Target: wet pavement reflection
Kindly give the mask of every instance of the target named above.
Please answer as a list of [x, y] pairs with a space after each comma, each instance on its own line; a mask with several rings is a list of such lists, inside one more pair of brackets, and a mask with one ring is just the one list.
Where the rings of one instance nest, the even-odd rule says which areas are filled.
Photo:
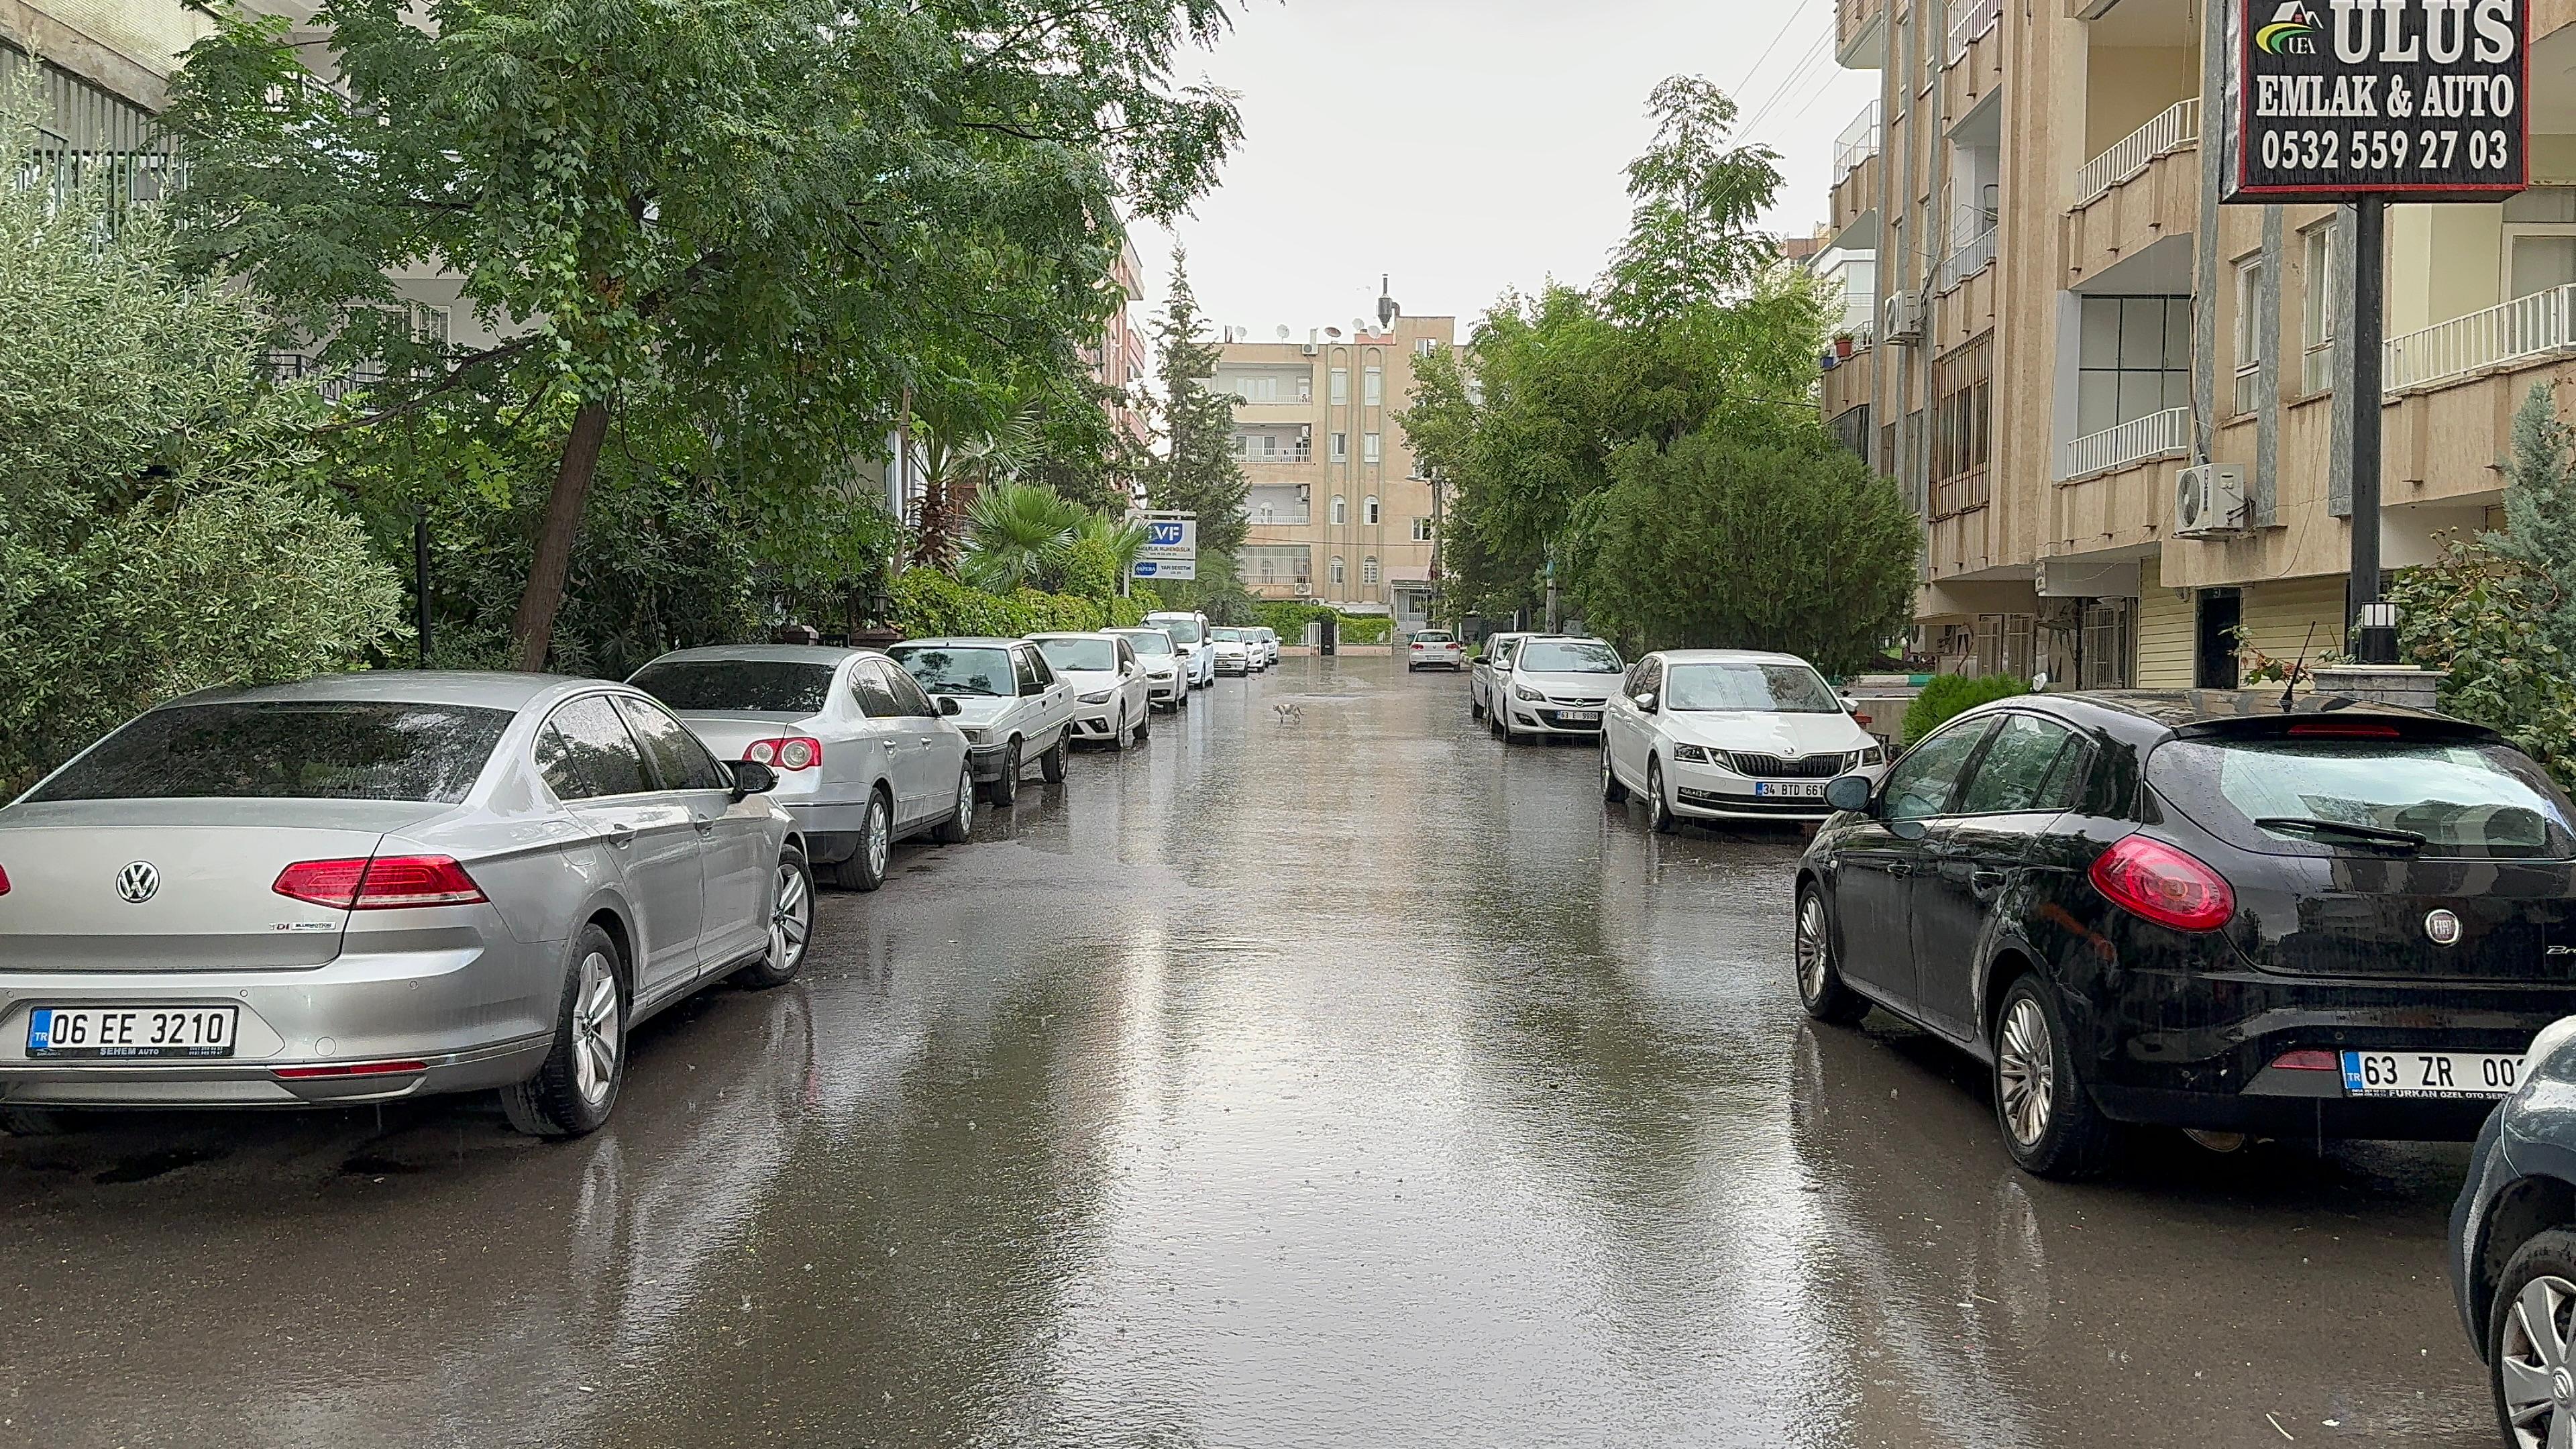
[[569, 1146], [519, 1140], [479, 1101], [317, 1117], [133, 1117], [66, 1139], [1, 1141], [0, 1445], [212, 1445], [2260, 1445], [2342, 1439], [2466, 1446], [2492, 1442], [2483, 1388], [2441, 1284], [2442, 1221], [2465, 1158], [2455, 1147], [2266, 1148], [2230, 1157], [2159, 1145], [2106, 1182], [2065, 1188], [2015, 1174], [1996, 1141], [1979, 1071], [1907, 1028], [1812, 1029], [1798, 1012], [1786, 960], [1790, 833], [1651, 835], [1628, 806], [1604, 811], [1589, 749], [1501, 746], [1467, 721], [1463, 682], [1352, 655], [1220, 684], [1127, 755], [1090, 754], [957, 847], [904, 847], [881, 894], [827, 895], [806, 979], [767, 996], [719, 988], [645, 1028], [613, 1126]]

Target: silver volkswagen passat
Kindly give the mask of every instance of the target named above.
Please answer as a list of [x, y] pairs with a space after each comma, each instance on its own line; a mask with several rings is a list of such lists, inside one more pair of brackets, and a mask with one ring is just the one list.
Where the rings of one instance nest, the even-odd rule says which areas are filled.
[[725, 765], [651, 697], [623, 685], [540, 676], [384, 672], [193, 695], [138, 716], [0, 810], [0, 1128], [36, 1133], [60, 1127], [62, 1107], [299, 1107], [497, 1089], [512, 1125], [539, 1136], [578, 1136], [605, 1123], [619, 1094], [632, 1026], [722, 976], [769, 988], [797, 975], [812, 927], [813, 897], [803, 850], [761, 764]]

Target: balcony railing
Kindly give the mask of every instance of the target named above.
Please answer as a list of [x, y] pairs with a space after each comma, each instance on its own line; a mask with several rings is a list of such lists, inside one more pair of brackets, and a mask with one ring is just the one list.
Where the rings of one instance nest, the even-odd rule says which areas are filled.
[[2081, 168], [2075, 182], [2076, 206], [2081, 207], [2100, 198], [2119, 185], [2143, 173], [2157, 158], [2198, 144], [2201, 102], [2196, 96], [2176, 103]]
[[1235, 455], [1240, 462], [1250, 466], [1306, 465], [1313, 462], [1312, 448], [1310, 447], [1269, 453], [1249, 451], [1240, 451]]
[[1880, 103], [1872, 100], [1842, 132], [1835, 143], [1834, 181], [1837, 185], [1866, 161], [1880, 154], [1882, 132]]
[[1248, 510], [1246, 521], [1254, 525], [1291, 526], [1305, 526], [1312, 522], [1312, 507], [1274, 508], [1255, 507]]
[[2387, 340], [2383, 360], [2383, 385], [2391, 393], [2420, 388], [2560, 352], [2576, 351], [2576, 286], [2562, 286]]
[[2187, 407], [2153, 413], [2065, 443], [2059, 477], [2069, 479], [2113, 470], [2162, 455], [2189, 451], [2192, 439], [2192, 411]]
[[1939, 268], [1938, 291], [1947, 291], [1955, 288], [1969, 278], [1993, 263], [1996, 257], [1997, 228], [1989, 224], [1982, 232], [1955, 247]]
[[269, 351], [259, 355], [259, 366], [271, 382], [278, 385], [311, 380], [317, 393], [326, 400], [335, 401], [354, 392], [381, 384], [389, 376], [379, 364], [361, 364], [333, 373], [323, 370], [317, 359], [294, 351]]
[[2002, 0], [1951, 0], [1946, 63], [1955, 64], [1964, 58], [1970, 45], [1996, 27], [2002, 15]]

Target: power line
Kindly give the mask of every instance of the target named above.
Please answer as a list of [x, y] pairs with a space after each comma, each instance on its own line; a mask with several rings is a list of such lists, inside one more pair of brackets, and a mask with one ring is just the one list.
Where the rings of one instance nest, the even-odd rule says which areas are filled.
[[1740, 99], [1745, 93], [1770, 57], [1804, 13], [1803, 6], [1791, 5], [1782, 25], [1770, 43], [1744, 75], [1731, 95]]
[[1794, 91], [1802, 79], [1816, 72], [1820, 61], [1831, 48], [1836, 36], [1829, 30], [1813, 46], [1765, 101], [1741, 127], [1741, 131], [1748, 136], [1767, 118], [1780, 102]]

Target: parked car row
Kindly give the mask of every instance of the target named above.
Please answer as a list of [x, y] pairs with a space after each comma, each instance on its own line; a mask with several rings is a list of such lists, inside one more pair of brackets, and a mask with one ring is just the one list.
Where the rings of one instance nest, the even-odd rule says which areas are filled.
[[531, 675], [380, 672], [190, 695], [130, 720], [0, 810], [0, 1131], [57, 1131], [75, 1107], [315, 1107], [496, 1090], [512, 1125], [537, 1136], [576, 1137], [607, 1121], [623, 1082], [632, 1027], [718, 979], [774, 988], [800, 973], [814, 928], [816, 874], [852, 890], [878, 889], [898, 839], [968, 840], [979, 803], [1010, 804], [1030, 767], [1059, 782], [1077, 741], [1121, 751], [1213, 677], [1221, 643], [1198, 615], [1156, 615], [1142, 628], [1008, 638], [921, 639], [879, 651], [775, 644], [683, 650], [657, 658], [624, 683]]

